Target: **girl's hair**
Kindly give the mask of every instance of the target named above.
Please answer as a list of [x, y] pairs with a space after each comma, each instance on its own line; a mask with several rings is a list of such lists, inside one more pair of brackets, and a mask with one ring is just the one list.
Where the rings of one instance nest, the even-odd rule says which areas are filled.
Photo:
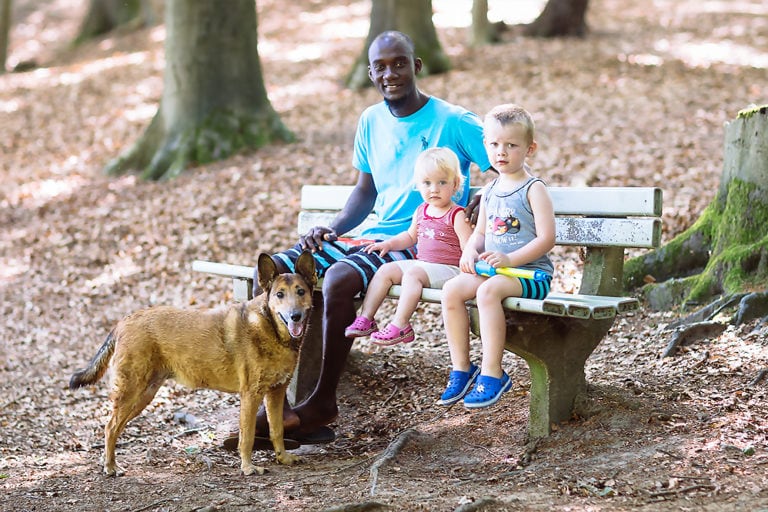
[[517, 124], [523, 127], [526, 133], [526, 140], [530, 145], [535, 137], [535, 126], [531, 114], [521, 106], [513, 104], [502, 104], [494, 107], [485, 115], [484, 122], [494, 120], [503, 126], [511, 124]]
[[425, 150], [419, 154], [416, 160], [414, 168], [414, 181], [417, 182], [419, 177], [434, 169], [438, 169], [446, 173], [449, 180], [453, 180], [456, 184], [456, 189], [460, 197], [465, 178], [461, 172], [459, 159], [453, 151], [446, 147], [434, 147]]

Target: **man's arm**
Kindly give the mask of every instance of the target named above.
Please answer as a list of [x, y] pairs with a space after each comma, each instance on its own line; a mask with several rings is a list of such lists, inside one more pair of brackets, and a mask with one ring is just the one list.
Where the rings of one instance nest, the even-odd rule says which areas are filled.
[[315, 226], [299, 239], [303, 249], [314, 251], [322, 247], [322, 242], [335, 240], [339, 234], [343, 234], [354, 228], [364, 221], [373, 209], [377, 195], [377, 191], [370, 173], [359, 172], [358, 180], [344, 207], [332, 222], [330, 227], [322, 226]]

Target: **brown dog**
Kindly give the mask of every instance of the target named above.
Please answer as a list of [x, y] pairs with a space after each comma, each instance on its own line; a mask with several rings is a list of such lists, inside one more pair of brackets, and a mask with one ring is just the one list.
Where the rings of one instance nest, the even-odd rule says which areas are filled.
[[314, 258], [306, 251], [297, 259], [296, 274], [278, 274], [275, 264], [267, 254], [259, 254], [257, 267], [259, 284], [264, 293], [245, 304], [231, 306], [226, 310], [185, 310], [169, 307], [155, 307], [136, 312], [118, 323], [86, 368], [72, 375], [69, 385], [71, 389], [94, 383], [102, 377], [112, 360], [114, 378], [112, 394], [113, 410], [105, 429], [104, 473], [111, 476], [119, 473], [115, 458], [116, 441], [126, 424], [149, 404], [164, 381], [170, 377], [191, 388], [205, 388], [240, 394], [239, 445], [242, 472], [246, 475], [264, 471], [251, 463], [258, 406], [264, 399], [270, 430], [270, 437], [278, 463], [291, 465], [299, 458], [286, 452], [283, 439], [283, 406], [286, 390], [295, 368], [301, 343], [307, 329], [312, 305], [312, 291], [317, 281]]

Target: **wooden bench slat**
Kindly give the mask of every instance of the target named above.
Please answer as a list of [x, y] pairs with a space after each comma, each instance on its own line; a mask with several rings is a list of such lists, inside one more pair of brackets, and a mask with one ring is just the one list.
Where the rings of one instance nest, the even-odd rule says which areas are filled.
[[[660, 216], [662, 212], [662, 192], [660, 188], [652, 187], [549, 187], [556, 215], [574, 215], [616, 217], [633, 216]], [[326, 186], [304, 185], [301, 192], [301, 210], [327, 210], [338, 211], [342, 209], [353, 189], [353, 186]], [[481, 187], [471, 187], [471, 195], [479, 191]]]
[[[649, 248], [658, 246], [661, 236], [661, 221], [656, 218], [647, 217], [623, 219], [617, 218], [556, 217], [556, 243], [560, 245], [583, 246], [607, 246], [642, 248]], [[304, 212], [299, 213], [298, 224], [298, 233], [303, 234], [313, 227], [319, 225], [329, 225], [336, 216], [335, 212]], [[375, 225], [376, 219], [375, 215], [370, 217], [359, 226], [344, 235], [349, 236], [359, 236], [365, 228]]]
[[195, 260], [192, 264], [193, 271], [211, 274], [226, 277], [248, 279], [252, 279], [254, 276], [254, 267], [206, 261], [202, 260]]

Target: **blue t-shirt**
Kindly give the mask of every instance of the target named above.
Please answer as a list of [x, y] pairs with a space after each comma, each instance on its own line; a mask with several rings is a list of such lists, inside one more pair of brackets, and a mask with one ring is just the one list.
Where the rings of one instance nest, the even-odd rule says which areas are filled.
[[483, 172], [491, 167], [483, 144], [481, 121], [477, 115], [463, 108], [432, 96], [421, 109], [409, 116], [400, 118], [393, 116], [385, 102], [381, 102], [366, 109], [359, 120], [354, 144], [353, 166], [360, 171], [371, 174], [378, 193], [374, 208], [379, 220], [378, 225], [363, 232], [363, 238], [385, 239], [408, 229], [416, 209], [423, 201], [413, 182], [414, 165], [417, 157], [423, 150], [433, 147], [448, 147], [457, 154], [465, 181], [465, 186], [458, 204], [465, 206], [468, 198], [470, 162], [475, 162]]

